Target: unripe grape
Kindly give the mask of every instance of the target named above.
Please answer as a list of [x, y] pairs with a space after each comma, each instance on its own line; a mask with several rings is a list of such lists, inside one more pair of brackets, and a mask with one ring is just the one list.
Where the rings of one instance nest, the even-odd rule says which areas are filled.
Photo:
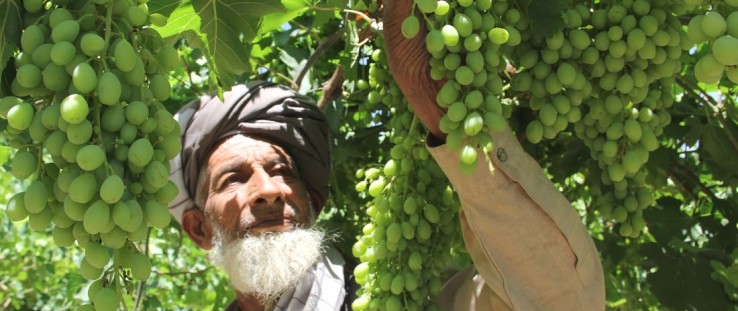
[[724, 34], [727, 28], [726, 22], [723, 18], [719, 13], [715, 11], [711, 11], [706, 13], [703, 18], [701, 24], [703, 33], [709, 37], [716, 38]]
[[401, 28], [402, 33], [405, 38], [410, 39], [414, 38], [417, 34], [419, 30], [419, 20], [413, 15], [409, 15], [403, 22]]

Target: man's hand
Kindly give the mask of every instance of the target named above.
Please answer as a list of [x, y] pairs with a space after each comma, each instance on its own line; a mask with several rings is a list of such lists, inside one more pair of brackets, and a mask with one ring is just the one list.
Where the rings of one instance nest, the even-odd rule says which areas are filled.
[[425, 45], [425, 37], [426, 33], [424, 18], [417, 13], [420, 23], [420, 30], [414, 39], [407, 39], [402, 35], [401, 28], [402, 22], [411, 12], [412, 0], [386, 0], [384, 3], [385, 9], [383, 21], [387, 56], [390, 70], [401, 90], [413, 108], [416, 114], [434, 136], [441, 139], [445, 139], [446, 134], [440, 131], [439, 124], [441, 117], [445, 114], [444, 110], [436, 104], [436, 95], [442, 86], [444, 81], [435, 81], [431, 79], [429, 61], [431, 56], [427, 51]]

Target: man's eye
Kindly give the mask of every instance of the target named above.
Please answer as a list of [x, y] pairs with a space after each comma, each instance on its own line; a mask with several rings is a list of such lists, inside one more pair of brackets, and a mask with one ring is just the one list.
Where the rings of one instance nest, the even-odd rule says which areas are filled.
[[276, 167], [273, 174], [277, 176], [292, 176], [292, 171], [287, 167], [278, 167], [277, 169]]

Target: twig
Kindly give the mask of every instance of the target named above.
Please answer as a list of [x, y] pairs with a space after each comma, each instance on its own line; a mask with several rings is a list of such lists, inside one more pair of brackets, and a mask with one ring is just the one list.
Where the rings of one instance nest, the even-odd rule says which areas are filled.
[[327, 38], [318, 46], [314, 52], [308, 59], [305, 65], [302, 69], [294, 83], [297, 85], [300, 85], [302, 80], [309, 70], [322, 54], [329, 50], [332, 46], [338, 42], [345, 32], [343, 28], [333, 34]]
[[362, 12], [350, 9], [332, 8], [321, 7], [315, 6], [311, 6], [310, 9], [318, 10], [323, 11], [342, 11], [342, 12], [354, 14], [358, 16], [367, 22], [371, 24], [374, 20]]
[[294, 20], [291, 20], [290, 23], [293, 24], [298, 28], [308, 33], [314, 40], [319, 41], [320, 41], [320, 39], [319, 35], [314, 32], [309, 28]]
[[274, 74], [290, 83], [293, 90], [299, 90], [299, 85], [294, 82], [293, 80], [281, 73], [265, 65], [259, 64], [257, 64], [257, 65], [266, 69], [271, 73]]
[[343, 76], [343, 66], [338, 66], [334, 72], [329, 80], [324, 84], [323, 93], [317, 103], [318, 108], [322, 110], [324, 109], [328, 102], [339, 96], [342, 92]]

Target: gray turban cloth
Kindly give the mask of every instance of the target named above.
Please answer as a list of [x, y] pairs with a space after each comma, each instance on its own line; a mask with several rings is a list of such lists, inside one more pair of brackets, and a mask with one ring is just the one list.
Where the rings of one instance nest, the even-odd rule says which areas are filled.
[[308, 190], [312, 190], [319, 196], [320, 204], [314, 207], [319, 213], [328, 197], [328, 181], [331, 168], [330, 155], [330, 129], [324, 115], [310, 98], [296, 93], [290, 89], [270, 82], [255, 81], [247, 84], [236, 85], [229, 92], [225, 92], [223, 103], [217, 96], [206, 95], [189, 103], [180, 109], [175, 116], [182, 129], [182, 152], [169, 162], [171, 168], [170, 179], [178, 186], [179, 192], [177, 196], [169, 205], [169, 211], [180, 224], [185, 211], [196, 206], [194, 201], [199, 175], [212, 150], [222, 139], [238, 134], [252, 135], [264, 138], [281, 147], [293, 158], [300, 175]]

